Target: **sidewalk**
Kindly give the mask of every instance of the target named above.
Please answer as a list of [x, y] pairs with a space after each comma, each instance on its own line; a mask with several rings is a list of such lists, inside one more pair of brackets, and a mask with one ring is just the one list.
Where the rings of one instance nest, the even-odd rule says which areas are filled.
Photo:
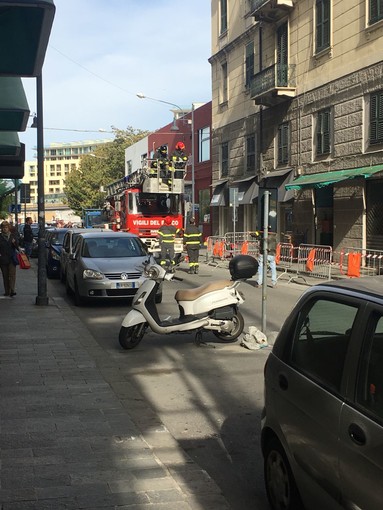
[[128, 381], [120, 380], [113, 364], [106, 359], [103, 351], [63, 299], [49, 297], [49, 306], [39, 306], [35, 304], [37, 292], [37, 261], [33, 258], [31, 270], [17, 270], [17, 294], [14, 298], [0, 297], [2, 323], [0, 331], [1, 430], [0, 455], [1, 474], [0, 503], [1, 510], [50, 510], [107, 509], [228, 510], [229, 506], [214, 481], [187, 456], [151, 409]]

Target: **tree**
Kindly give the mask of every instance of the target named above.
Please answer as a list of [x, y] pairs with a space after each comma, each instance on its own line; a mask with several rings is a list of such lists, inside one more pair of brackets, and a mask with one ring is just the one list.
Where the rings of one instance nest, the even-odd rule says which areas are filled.
[[110, 143], [98, 146], [94, 153], [82, 157], [79, 167], [68, 175], [65, 181], [65, 187], [64, 192], [66, 196], [66, 202], [69, 206], [77, 215], [82, 216], [83, 209], [90, 208], [102, 208], [105, 200], [105, 194], [102, 190], [102, 188], [115, 181], [121, 178], [125, 175], [125, 149], [138, 141], [148, 135], [148, 131], [136, 130], [129, 126], [126, 130], [122, 130], [112, 127], [115, 136], [114, 140]]
[[0, 180], [0, 219], [4, 219], [8, 218], [9, 214], [9, 206], [14, 203], [15, 199], [14, 194], [15, 192], [14, 181]]

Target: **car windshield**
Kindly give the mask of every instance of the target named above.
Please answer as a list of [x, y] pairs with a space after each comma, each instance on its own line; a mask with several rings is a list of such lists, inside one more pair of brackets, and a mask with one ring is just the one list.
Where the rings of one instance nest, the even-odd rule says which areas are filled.
[[147, 256], [146, 248], [139, 239], [133, 237], [119, 238], [114, 238], [93, 238], [85, 239], [83, 245], [81, 254], [83, 257], [98, 258], [137, 257]]
[[57, 232], [53, 233], [51, 237], [50, 242], [53, 245], [62, 245], [65, 233], [64, 231], [62, 232]]

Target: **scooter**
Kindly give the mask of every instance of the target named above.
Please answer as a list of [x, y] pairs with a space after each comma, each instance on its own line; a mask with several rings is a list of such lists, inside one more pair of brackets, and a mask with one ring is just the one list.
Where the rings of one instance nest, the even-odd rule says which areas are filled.
[[202, 331], [210, 331], [223, 342], [230, 342], [238, 338], [244, 328], [244, 319], [237, 307], [244, 302], [244, 297], [238, 290], [239, 284], [257, 273], [258, 263], [256, 259], [248, 255], [237, 255], [229, 262], [229, 269], [231, 276], [231, 280], [220, 280], [205, 284], [196, 288], [177, 290], [175, 297], [179, 310], [179, 318], [161, 319], [158, 313], [155, 300], [157, 289], [163, 281], [182, 280], [165, 266], [147, 263], [144, 270], [145, 281], [138, 290], [133, 300], [132, 307], [123, 320], [119, 335], [119, 342], [123, 349], [132, 349], [137, 346], [142, 339], [148, 328], [160, 335], [195, 332], [195, 344], [202, 345]]

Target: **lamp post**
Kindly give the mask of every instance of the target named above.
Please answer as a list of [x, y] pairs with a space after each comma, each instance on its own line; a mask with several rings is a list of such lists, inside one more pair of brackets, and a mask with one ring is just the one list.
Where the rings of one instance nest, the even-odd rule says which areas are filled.
[[[162, 103], [167, 104], [173, 106], [178, 109], [182, 113], [184, 113], [184, 111], [181, 107], [176, 104], [170, 102], [155, 98], [149, 97], [142, 93], [137, 93], [136, 96], [141, 99], [148, 99], [153, 101]], [[173, 122], [173, 126], [171, 127], [171, 131], [178, 131], [179, 129], [176, 123], [176, 117], [174, 114]]]
[[47, 294], [46, 252], [45, 245], [45, 213], [44, 170], [44, 152], [43, 129], [43, 104], [42, 81], [42, 76], [40, 73], [36, 78], [36, 84], [37, 124], [37, 148], [38, 192], [38, 221], [39, 225], [38, 242], [38, 294], [36, 298], [36, 305], [48, 305], [49, 301]]

